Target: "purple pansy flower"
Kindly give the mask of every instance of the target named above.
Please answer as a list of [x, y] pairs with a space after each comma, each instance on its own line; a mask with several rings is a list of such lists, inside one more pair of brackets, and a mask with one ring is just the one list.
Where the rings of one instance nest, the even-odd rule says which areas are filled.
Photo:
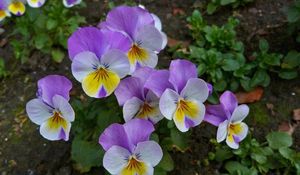
[[46, 1], [47, 0], [27, 0], [28, 5], [34, 8], [38, 8], [44, 5]]
[[170, 65], [169, 71], [163, 70], [162, 71], [153, 73], [146, 82], [145, 87], [153, 91], [156, 95], [160, 97], [159, 107], [161, 112], [167, 119], [171, 120], [173, 119], [177, 128], [181, 131], [184, 132], [188, 131], [190, 127], [196, 126], [200, 124], [204, 117], [205, 111], [204, 101], [208, 98], [209, 92], [208, 86], [206, 82], [201, 79], [197, 78], [197, 70], [195, 65], [189, 61], [185, 60], [181, 60], [173, 60]]
[[72, 87], [72, 83], [66, 77], [58, 75], [50, 75], [43, 78], [38, 81], [38, 93], [37, 91], [38, 98], [33, 99], [29, 101], [26, 105], [26, 111], [30, 120], [36, 124], [40, 125], [40, 134], [45, 138], [49, 140], [58, 140], [62, 139], [66, 141], [69, 139], [69, 134], [71, 126], [71, 122], [74, 121], [75, 115], [74, 111], [69, 103], [69, 92]]
[[135, 71], [132, 76], [122, 80], [115, 92], [118, 101], [120, 106], [123, 106], [123, 114], [125, 122], [127, 122], [135, 117], [137, 118], [146, 119], [150, 120], [154, 124], [161, 120], [163, 117], [159, 109], [159, 98], [152, 91], [145, 88], [144, 85], [151, 73], [157, 71], [148, 67], [144, 67]]
[[109, 12], [105, 21], [99, 24], [99, 27], [107, 29], [114, 31], [119, 31], [128, 35], [131, 40], [131, 44], [130, 48], [127, 53], [128, 59], [130, 63], [130, 73], [134, 73], [135, 69], [141, 66], [146, 66], [154, 68], [157, 65], [158, 59], [157, 53], [165, 47], [167, 42], [167, 38], [165, 34], [161, 30], [161, 23], [158, 17], [150, 13], [146, 10], [138, 6], [134, 7], [120, 6], [113, 9]]
[[236, 149], [239, 147], [239, 142], [243, 140], [247, 135], [248, 131], [248, 127], [243, 121], [249, 112], [249, 107], [246, 105], [238, 105], [237, 99], [233, 93], [229, 91], [225, 91], [221, 96], [219, 105], [208, 105], [207, 108], [204, 120], [218, 127], [217, 136], [217, 142], [221, 142], [226, 139], [226, 142], [229, 147]]
[[64, 6], [70, 8], [68, 7], [73, 7], [73, 6], [81, 3], [81, 0], [63, 0], [63, 2]]
[[124, 77], [129, 73], [130, 69], [129, 63], [127, 57], [124, 52], [130, 48], [130, 41], [128, 37], [119, 32], [106, 30], [101, 30], [97, 28], [93, 27], [86, 27], [78, 29], [69, 39], [68, 44], [69, 55], [72, 62], [72, 74], [78, 81], [82, 83], [82, 87], [86, 94], [91, 97], [100, 98], [109, 96], [116, 88], [120, 81], [120, 79]]
[[106, 128], [104, 132], [100, 135], [99, 142], [103, 148], [106, 152], [103, 159], [103, 165], [105, 169], [109, 171], [109, 173], [116, 175], [117, 174], [128, 175], [126, 174], [135, 175], [153, 175], [154, 167], [159, 163], [162, 158], [163, 154], [161, 147], [157, 143], [153, 141], [149, 141], [149, 137], [154, 130], [154, 128], [150, 121], [138, 119], [134, 119], [122, 125], [120, 124], [113, 124]]
[[10, 13], [8, 9], [9, 1], [7, 0], [4, 0], [0, 1], [0, 22], [5, 19], [5, 18], [10, 16]]

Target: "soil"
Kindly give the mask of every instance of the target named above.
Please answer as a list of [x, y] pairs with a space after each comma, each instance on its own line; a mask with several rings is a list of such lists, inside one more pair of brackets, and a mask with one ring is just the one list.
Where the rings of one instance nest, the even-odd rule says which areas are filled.
[[[65, 58], [63, 62], [59, 64], [54, 63], [49, 56], [44, 55], [37, 51], [32, 54], [27, 63], [21, 64], [14, 57], [8, 40], [7, 44], [0, 48], [0, 57], [5, 59], [9, 76], [0, 81], [0, 169], [1, 175], [62, 175], [79, 174], [72, 166], [70, 158], [70, 142], [51, 142], [44, 139], [39, 135], [38, 127], [28, 120], [24, 108], [27, 101], [34, 98], [36, 90], [36, 81], [46, 75], [54, 73], [64, 75], [73, 80], [75, 86], [79, 86], [71, 75], [69, 58]], [[219, 9], [214, 15], [203, 17], [211, 24], [224, 24], [229, 16], [236, 16], [241, 22], [237, 30], [237, 35], [245, 44], [248, 57], [257, 47], [259, 38], [266, 38], [269, 42], [272, 50], [283, 54], [298, 47], [293, 38], [286, 33], [287, 21], [283, 9], [290, 4], [292, 0], [254, 0], [256, 1], [238, 9], [224, 8]], [[264, 97], [258, 102], [250, 105], [251, 111], [248, 121], [250, 127], [256, 138], [263, 140], [268, 131], [277, 130], [282, 122], [291, 120], [293, 109], [300, 108], [300, 78], [290, 81], [281, 80], [274, 75], [270, 86], [264, 90]], [[175, 164], [175, 170], [169, 174], [181, 175], [218, 174], [218, 165], [205, 166], [204, 160], [208, 152], [214, 150], [209, 142], [210, 138], [215, 138], [216, 128], [203, 123], [202, 125], [193, 129], [192, 139], [190, 141], [191, 149], [183, 154], [174, 150], [172, 154]], [[189, 31], [187, 27], [186, 18], [196, 8], [204, 9], [206, 3], [201, 0], [163, 0], [159, 1], [147, 0], [142, 2], [150, 11], [156, 14], [161, 18], [163, 25], [163, 30], [167, 33], [168, 37], [180, 41], [190, 41]], [[109, 10], [107, 1], [94, 0], [86, 2], [87, 6], [79, 12], [87, 18], [88, 24], [95, 25], [99, 22], [99, 18]], [[171, 59], [168, 51], [163, 51], [160, 55], [160, 65], [168, 65]], [[295, 141], [293, 146], [300, 151], [300, 130], [296, 129], [293, 135]], [[89, 174], [104, 174], [102, 168], [94, 168]], [[5, 38], [9, 32], [10, 27], [4, 26], [6, 32], [0, 36], [0, 41]], [[117, 1], [121, 5], [124, 1]], [[273, 106], [271, 111], [270, 104]]]

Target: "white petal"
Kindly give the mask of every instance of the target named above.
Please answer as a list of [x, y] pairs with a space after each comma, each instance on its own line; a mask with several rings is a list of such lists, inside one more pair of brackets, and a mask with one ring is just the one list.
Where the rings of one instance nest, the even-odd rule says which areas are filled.
[[143, 103], [143, 101], [138, 98], [134, 97], [126, 101], [123, 107], [123, 114], [125, 122], [127, 122], [135, 117], [138, 112], [139, 112], [140, 108]]
[[77, 0], [73, 3], [68, 3], [68, 0], [63, 0], [63, 2], [64, 6], [68, 8], [73, 7], [73, 6], [81, 3], [81, 0]]
[[29, 6], [34, 8], [38, 8], [42, 6], [42, 4], [43, 6], [46, 1], [47, 0], [37, 0], [39, 1], [33, 0], [27, 0]]
[[172, 120], [173, 116], [174, 113], [177, 107], [177, 105], [176, 103], [178, 102], [179, 96], [174, 90], [168, 89], [166, 90], [165, 90], [160, 99], [159, 103], [159, 107], [161, 112], [167, 119]]
[[227, 135], [226, 141], [227, 145], [231, 148], [234, 149], [238, 149], [239, 147], [239, 143], [235, 142], [233, 138], [233, 140], [229, 139], [229, 138]]
[[246, 118], [249, 113], [249, 107], [246, 105], [239, 105], [233, 112], [232, 116], [231, 117], [231, 123], [238, 123], [242, 121]]
[[208, 98], [209, 92], [206, 82], [201, 79], [196, 78], [193, 78], [189, 79], [186, 85], [181, 92], [181, 95], [184, 99], [189, 100], [195, 100], [202, 103]]
[[74, 58], [71, 67], [72, 65], [72, 73], [76, 80], [77, 80], [80, 82], [82, 82], [85, 77], [96, 70], [100, 64], [100, 62], [96, 55], [94, 53], [87, 51], [86, 52], [82, 52], [76, 55]]
[[155, 28], [154, 26], [150, 25], [146, 25], [138, 31], [137, 35], [135, 38], [135, 42], [137, 42], [143, 48], [150, 49], [148, 50], [155, 51], [159, 51], [161, 50], [162, 42], [163, 44], [163, 39], [160, 31]]
[[58, 109], [60, 113], [61, 113], [63, 118], [70, 122], [74, 121], [75, 117], [75, 113], [72, 107], [67, 100], [63, 97], [59, 95], [55, 95], [52, 100], [54, 105], [55, 109]]
[[122, 147], [118, 146], [112, 146], [104, 155], [103, 160], [103, 164], [104, 168], [112, 174], [119, 174], [122, 170], [126, 166], [128, 162], [128, 158], [130, 157], [130, 152], [126, 149]]
[[[146, 66], [151, 68], [155, 68], [158, 62], [158, 57], [156, 53], [155, 52], [148, 49], [145, 49], [147, 53], [148, 56], [147, 59], [146, 59], [142, 61], [138, 61], [138, 63], [142, 66]], [[131, 68], [131, 72], [133, 69], [134, 68]], [[134, 70], [136, 70], [136, 65], [135, 68]]]
[[219, 143], [225, 140], [228, 133], [228, 130], [227, 132], [229, 122], [230, 121], [226, 120], [225, 121], [219, 124], [217, 132], [217, 142]]
[[246, 124], [243, 122], [240, 123], [241, 128], [241, 132], [236, 135], [236, 137], [237, 137], [239, 141], [241, 141], [246, 138], [246, 137], [248, 133], [248, 128], [247, 124]]
[[161, 49], [164, 49], [166, 46], [168, 42], [168, 40], [167, 35], [165, 33], [161, 31], [162, 38], [163, 42], [162, 40], [162, 45]]
[[69, 139], [69, 134], [71, 126], [71, 123], [67, 121], [66, 122], [66, 128], [59, 127], [56, 129], [54, 129], [49, 126], [49, 122], [45, 121], [47, 122], [42, 123], [40, 127], [40, 134], [45, 138], [52, 141], [56, 140], [60, 140], [62, 139], [66, 141]]
[[162, 150], [158, 143], [157, 143], [153, 141], [144, 141], [146, 142], [142, 142], [138, 143], [136, 149], [134, 150], [134, 154], [136, 155], [138, 159], [149, 164], [153, 167], [155, 166], [161, 161], [163, 154]]
[[120, 78], [122, 78], [129, 74], [130, 68], [129, 62], [127, 57], [126, 54], [118, 50], [114, 49], [113, 49], [111, 50], [110, 50], [102, 56], [101, 60], [101, 64], [105, 66], [110, 70], [118, 74]]
[[158, 16], [152, 13], [151, 12], [151, 16], [153, 17], [155, 27], [160, 31], [162, 30], [162, 25], [161, 21]]
[[36, 124], [40, 125], [44, 122], [51, 117], [52, 117], [53, 108], [52, 108], [45, 104], [42, 100], [38, 99], [31, 99], [26, 105], [26, 111], [30, 120]]

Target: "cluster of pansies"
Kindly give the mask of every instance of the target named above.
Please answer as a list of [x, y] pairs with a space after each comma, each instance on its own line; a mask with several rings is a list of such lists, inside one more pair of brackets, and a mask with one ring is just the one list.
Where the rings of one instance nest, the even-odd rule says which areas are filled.
[[[20, 16], [24, 14], [26, 10], [26, 6], [24, 5], [28, 4], [30, 7], [34, 8], [38, 8], [44, 5], [46, 1], [47, 0], [0, 0], [0, 22], [6, 18], [11, 16], [11, 14], [18, 16]], [[80, 0], [62, 0], [63, 3], [65, 7], [69, 7], [68, 8], [78, 4], [82, 1]]]
[[[149, 136], [155, 129], [154, 125], [164, 118], [173, 120], [179, 131], [186, 132], [191, 128], [199, 125], [203, 120], [218, 127], [217, 141], [221, 142], [226, 139], [226, 143], [232, 148], [237, 149], [240, 143], [246, 136], [248, 132], [248, 126], [241, 121], [249, 114], [249, 108], [245, 105], [238, 106], [236, 98], [232, 92], [227, 91], [221, 96], [219, 105], [208, 105], [204, 104], [213, 89], [211, 85], [198, 77], [196, 67], [192, 62], [181, 59], [172, 60], [169, 69], [155, 70], [158, 60], [158, 53], [166, 46], [167, 38], [161, 27], [161, 23], [158, 17], [150, 13], [142, 6], [135, 7], [121, 6], [109, 12], [105, 21], [100, 23], [97, 27], [84, 27], [79, 29], [69, 38], [68, 43], [69, 56], [72, 62], [71, 71], [76, 80], [80, 82], [85, 93], [89, 96], [95, 98], [104, 98], [114, 93], [120, 106], [122, 106], [125, 124], [112, 124], [100, 135], [99, 142], [106, 152], [104, 156], [103, 165], [111, 174], [136, 174], [140, 175], [153, 174], [153, 167], [159, 163], [162, 157], [162, 150], [157, 142], [149, 141]], [[69, 91], [73, 85], [65, 78], [55, 75], [42, 78], [38, 83], [39, 90], [37, 94], [38, 98], [28, 102], [26, 109], [30, 119], [35, 123], [41, 125], [40, 130], [42, 136], [50, 140], [67, 140], [71, 126], [70, 122], [74, 120], [74, 113], [68, 102], [69, 98]]]

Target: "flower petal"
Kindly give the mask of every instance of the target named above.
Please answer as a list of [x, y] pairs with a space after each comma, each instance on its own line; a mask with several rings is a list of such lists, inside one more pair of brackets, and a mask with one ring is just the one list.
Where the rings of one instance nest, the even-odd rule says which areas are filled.
[[140, 80], [140, 79], [133, 77], [129, 77], [122, 80], [117, 88], [114, 92], [120, 106], [124, 105], [125, 102], [133, 97], [136, 97], [142, 100], [144, 99], [143, 90], [143, 86]]
[[234, 131], [236, 131], [233, 136], [234, 136], [236, 142], [239, 142], [246, 138], [246, 137], [248, 133], [248, 126], [243, 122], [235, 124], [235, 128], [238, 128]]
[[228, 132], [227, 128], [228, 128], [229, 121], [227, 120], [223, 121], [223, 122], [219, 124], [217, 132], [217, 142], [219, 143], [226, 139]]
[[226, 117], [226, 112], [222, 104], [218, 104], [220, 105], [207, 105], [206, 110], [206, 112], [204, 120], [209, 123], [215, 126], [217, 126], [224, 121], [228, 119], [227, 115]]
[[30, 120], [36, 124], [40, 125], [44, 122], [51, 117], [52, 117], [52, 113], [53, 109], [47, 105], [40, 99], [31, 99], [26, 105], [26, 111]]
[[123, 107], [123, 115], [125, 122], [127, 122], [135, 117], [138, 112], [139, 112], [140, 108], [143, 104], [143, 100], [142, 102], [139, 98], [133, 97], [132, 98], [126, 101]]
[[110, 126], [106, 128], [99, 138], [99, 142], [105, 151], [109, 150], [114, 145], [122, 147], [130, 151], [131, 149], [132, 151], [133, 146], [129, 141], [127, 135], [127, 134], [122, 124], [111, 124]]
[[108, 42], [111, 49], [117, 49], [125, 53], [129, 50], [132, 44], [132, 41], [129, 36], [128, 36], [122, 32], [113, 31], [106, 29], [101, 29], [101, 30], [105, 36], [107, 41]]
[[63, 0], [63, 3], [65, 7], [69, 8], [81, 3], [81, 0]]
[[249, 107], [246, 105], [239, 105], [239, 106], [235, 108], [231, 117], [231, 122], [234, 123], [238, 123], [242, 121], [246, 118], [249, 113]]
[[135, 49], [131, 49], [128, 53], [128, 57], [130, 65], [130, 74], [131, 74], [137, 70], [138, 68], [146, 66], [152, 68], [156, 67], [156, 66], [158, 62], [158, 57], [156, 53], [154, 51], [144, 48], [134, 46], [132, 46], [137, 48]]
[[134, 154], [136, 155], [138, 159], [149, 164], [153, 167], [157, 165], [161, 160], [163, 156], [163, 153], [161, 148], [159, 144], [153, 141], [144, 141], [146, 142], [142, 142], [138, 143], [136, 149], [134, 150]]
[[122, 52], [118, 50], [114, 49], [110, 50], [104, 54], [100, 61], [102, 65], [106, 67], [109, 70], [116, 73], [121, 78], [125, 77], [129, 72], [130, 71], [130, 67], [129, 62], [126, 55]]
[[146, 97], [146, 101], [150, 106], [152, 110], [148, 112], [151, 114], [148, 115], [148, 119], [154, 124], [155, 124], [164, 118], [164, 117], [161, 113], [159, 107], [159, 100], [160, 100], [152, 91], [148, 91]]
[[84, 78], [82, 82], [82, 87], [86, 94], [91, 97], [97, 98], [101, 98], [109, 96], [110, 94], [114, 92], [114, 91], [117, 87], [120, 81], [120, 77], [115, 72], [102, 68], [99, 69], [91, 73]]
[[238, 149], [239, 147], [239, 143], [235, 141], [235, 139], [233, 135], [228, 135], [226, 139], [226, 142], [229, 147], [233, 149]]
[[51, 118], [49, 118], [46, 122], [42, 123], [40, 127], [40, 134], [45, 138], [52, 141], [56, 140], [60, 140], [62, 139], [68, 142], [70, 129], [71, 127], [71, 123], [63, 119], [61, 120], [54, 120]]
[[38, 8], [42, 6], [43, 6], [46, 1], [47, 0], [27, 0], [27, 2], [29, 5], [30, 6], [34, 8]]
[[17, 16], [20, 16], [24, 14], [26, 10], [26, 8], [23, 2], [19, 0], [15, 1], [14, 1], [8, 6], [8, 10], [13, 14]]
[[109, 171], [110, 174], [119, 174], [122, 170], [128, 163], [128, 159], [131, 155], [129, 151], [126, 149], [122, 147], [118, 146], [112, 146], [111, 148], [107, 150], [108, 151], [104, 154], [103, 161], [103, 165], [106, 170]]
[[205, 111], [205, 106], [197, 101], [187, 101], [183, 102], [186, 103], [181, 107], [180, 101], [178, 104], [176, 111], [175, 111], [173, 119], [177, 128], [182, 132], [185, 132], [189, 130], [189, 128], [199, 125], [202, 121], [204, 117]]
[[119, 6], [111, 10], [107, 15], [106, 21], [105, 22], [100, 24], [101, 28], [107, 28], [119, 31], [123, 31], [128, 34], [131, 38], [134, 38], [135, 34], [139, 28], [140, 28], [145, 25], [154, 24], [153, 18], [152, 18], [151, 14], [146, 11], [146, 10], [139, 7], [138, 7]]
[[224, 108], [230, 113], [226, 114], [228, 115], [232, 114], [235, 109], [238, 105], [238, 102], [235, 96], [232, 92], [228, 91], [225, 91], [220, 97], [220, 103], [224, 105]]
[[178, 99], [179, 99], [179, 96], [174, 90], [168, 89], [166, 90], [165, 90], [160, 99], [159, 103], [159, 107], [161, 112], [168, 120], [172, 120], [174, 112], [176, 111]]
[[173, 85], [178, 93], [182, 92], [181, 91], [185, 86], [187, 82], [190, 78], [197, 78], [197, 70], [195, 65], [191, 62], [190, 61], [177, 59], [172, 61], [169, 68], [170, 74], [169, 80]]
[[140, 119], [133, 119], [123, 125], [129, 139], [133, 145], [137, 145], [139, 142], [148, 141], [151, 134], [154, 130], [154, 127], [152, 123], [146, 120]]
[[197, 78], [192, 78], [188, 80], [186, 86], [182, 89], [181, 93], [181, 97], [182, 97], [187, 100], [195, 100], [201, 103], [203, 103], [208, 97], [209, 93], [208, 88], [206, 82], [201, 79]]
[[155, 69], [148, 67], [142, 67], [138, 69], [134, 72], [133, 71], [132, 77], [136, 77], [140, 79], [142, 85], [144, 85], [152, 73], [156, 71]]
[[72, 107], [65, 98], [59, 95], [55, 95], [52, 100], [54, 105], [54, 108], [59, 110], [59, 111], [62, 115], [63, 118], [70, 122], [74, 121], [75, 117], [75, 113]]
[[74, 32], [68, 40], [68, 48], [69, 56], [71, 60], [79, 53], [86, 51], [88, 51], [92, 52], [99, 58], [107, 51], [109, 46], [107, 43], [106, 37], [103, 32], [99, 29], [95, 27], [83, 27]]
[[161, 33], [155, 26], [151, 25], [146, 25], [139, 29], [136, 36], [135, 37], [135, 42], [139, 44], [139, 46], [140, 46], [147, 49], [147, 50], [160, 52], [159, 51], [161, 50], [163, 42], [163, 37]]
[[50, 75], [43, 78], [38, 81], [38, 95], [43, 101], [52, 106], [53, 106], [52, 99], [54, 95], [59, 95], [63, 97], [64, 97], [68, 102], [70, 98], [69, 93], [72, 88], [72, 84], [70, 80], [63, 76], [57, 75]]
[[162, 95], [167, 88], [171, 89], [173, 88], [172, 84], [168, 81], [169, 77], [169, 71], [165, 70], [158, 70], [154, 72], [153, 72], [148, 79], [145, 84], [145, 88], [146, 88], [152, 91], [155, 95], [159, 97], [162, 96]]
[[100, 62], [96, 55], [92, 52], [88, 51], [85, 51], [80, 53], [75, 56], [71, 65], [72, 73], [76, 80], [80, 82], [82, 82], [86, 76], [93, 72], [100, 66]]

